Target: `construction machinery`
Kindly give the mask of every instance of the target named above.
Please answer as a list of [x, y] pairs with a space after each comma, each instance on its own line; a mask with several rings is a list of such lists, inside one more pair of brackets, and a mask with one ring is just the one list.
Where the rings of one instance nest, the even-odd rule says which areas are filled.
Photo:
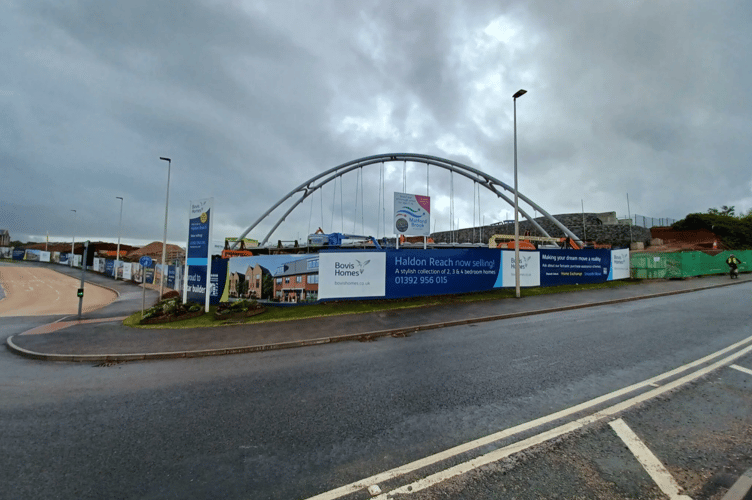
[[340, 233], [329, 233], [317, 232], [308, 236], [308, 247], [338, 247], [347, 246], [348, 243], [352, 245], [357, 244], [354, 240], [366, 240], [373, 244], [376, 249], [381, 250], [382, 248], [373, 236], [356, 235]]
[[[578, 250], [584, 248], [611, 248], [611, 245], [605, 244], [588, 243], [584, 246], [580, 246], [573, 238], [567, 237], [545, 237], [524, 235], [519, 237], [519, 248], [525, 250], [535, 250], [542, 244], [555, 245], [563, 249], [573, 249]], [[496, 234], [489, 237], [489, 248], [503, 248], [514, 249], [514, 235]]]

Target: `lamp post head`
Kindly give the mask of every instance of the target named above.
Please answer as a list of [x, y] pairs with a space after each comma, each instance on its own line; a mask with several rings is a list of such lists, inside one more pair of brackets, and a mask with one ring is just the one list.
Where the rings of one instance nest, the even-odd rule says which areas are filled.
[[521, 89], [517, 91], [513, 96], [514, 99], [518, 98], [527, 93], [527, 91], [523, 89]]
[[161, 157], [158, 159], [166, 161], [170, 163], [171, 163], [171, 159], [167, 157]]
[[117, 197], [116, 195], [116, 199], [121, 199], [119, 200], [123, 201], [123, 197]]

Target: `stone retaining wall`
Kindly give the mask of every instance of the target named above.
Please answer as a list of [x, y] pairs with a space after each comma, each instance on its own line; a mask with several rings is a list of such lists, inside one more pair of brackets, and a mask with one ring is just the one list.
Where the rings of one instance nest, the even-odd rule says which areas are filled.
[[[604, 224], [596, 214], [590, 213], [585, 213], [584, 228], [583, 232], [583, 213], [554, 215], [554, 217], [582, 240], [602, 244], [610, 244], [615, 247], [629, 247], [631, 242], [643, 242], [647, 247], [650, 243], [651, 233], [649, 229], [637, 226], [631, 226], [631, 235], [629, 225], [621, 224]], [[451, 232], [447, 231], [432, 233], [431, 237], [437, 243], [475, 243], [479, 242], [486, 243], [493, 234], [514, 234], [514, 223], [508, 223], [476, 228], [464, 228]], [[544, 217], [534, 219], [552, 237], [565, 237], [564, 232]], [[530, 236], [544, 236], [525, 219], [519, 223], [521, 237], [529, 231]]]

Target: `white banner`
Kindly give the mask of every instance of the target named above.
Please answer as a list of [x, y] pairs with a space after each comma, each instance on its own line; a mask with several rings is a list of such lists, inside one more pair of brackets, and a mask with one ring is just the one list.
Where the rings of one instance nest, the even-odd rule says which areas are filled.
[[143, 277], [142, 266], [138, 263], [131, 263], [131, 280], [141, 284]]
[[321, 253], [319, 257], [319, 299], [369, 297], [385, 297], [386, 252], [339, 252], [337, 253]]
[[[535, 287], [540, 286], [540, 253], [536, 251], [520, 251], [520, 287]], [[507, 287], [516, 287], [516, 280], [514, 262], [515, 251], [502, 250], [501, 253], [499, 274], [494, 288]]]
[[430, 197], [412, 194], [394, 192], [394, 221], [395, 234], [405, 235], [430, 236]]
[[611, 251], [611, 267], [608, 280], [617, 280], [630, 278], [630, 253], [628, 248]]
[[122, 271], [121, 278], [124, 280], [131, 280], [132, 278], [132, 263], [123, 263], [121, 262], [122, 267]]

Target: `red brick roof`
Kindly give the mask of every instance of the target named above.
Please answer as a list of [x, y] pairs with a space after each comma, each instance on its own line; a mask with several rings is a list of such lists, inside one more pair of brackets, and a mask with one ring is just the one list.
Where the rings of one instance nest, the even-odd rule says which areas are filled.
[[[161, 259], [163, 242], [155, 241], [145, 246], [128, 253], [126, 257], [132, 260], [137, 260], [142, 256], [147, 255], [155, 259]], [[183, 259], [185, 255], [185, 250], [181, 247], [171, 244], [166, 244], [166, 260]]]

